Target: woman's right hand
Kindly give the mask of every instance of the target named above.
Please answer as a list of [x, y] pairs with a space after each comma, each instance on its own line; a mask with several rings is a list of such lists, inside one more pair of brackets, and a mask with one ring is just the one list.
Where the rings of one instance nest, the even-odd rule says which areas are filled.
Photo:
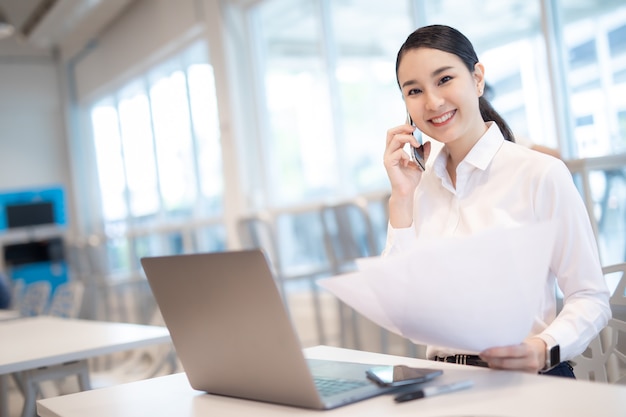
[[[420, 145], [413, 135], [414, 127], [407, 124], [404, 124], [387, 130], [386, 146], [384, 156], [384, 165], [392, 187], [392, 193], [396, 193], [402, 196], [412, 196], [415, 189], [420, 180], [422, 171], [414, 160], [407, 153], [404, 148], [407, 143], [415, 147], [419, 147]], [[430, 142], [424, 143], [424, 155], [426, 160], [430, 151]]]
[[[417, 164], [404, 150], [404, 146], [408, 143], [418, 148], [420, 145], [412, 134], [415, 128], [407, 124], [398, 126], [387, 130], [386, 146], [384, 156], [384, 165], [391, 184], [391, 196], [389, 204], [390, 212], [390, 221], [393, 227], [407, 227], [411, 225], [412, 221], [412, 209], [414, 192], [421, 178], [422, 171]], [[424, 159], [428, 158], [430, 151], [430, 142], [424, 142]]]

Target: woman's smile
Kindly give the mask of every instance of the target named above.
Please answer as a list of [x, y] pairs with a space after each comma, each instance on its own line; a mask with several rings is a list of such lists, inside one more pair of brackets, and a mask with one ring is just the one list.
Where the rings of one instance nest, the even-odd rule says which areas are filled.
[[439, 126], [445, 125], [448, 121], [450, 121], [455, 114], [457, 110], [454, 110], [447, 112], [440, 116], [435, 117], [430, 119], [430, 122], [434, 125], [438, 127]]

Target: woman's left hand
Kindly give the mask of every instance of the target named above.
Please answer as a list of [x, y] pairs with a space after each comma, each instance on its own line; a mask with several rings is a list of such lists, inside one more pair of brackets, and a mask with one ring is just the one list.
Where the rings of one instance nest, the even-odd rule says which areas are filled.
[[546, 344], [541, 338], [534, 337], [529, 339], [518, 345], [489, 348], [480, 353], [481, 359], [487, 362], [490, 368], [522, 371], [532, 373], [537, 373], [545, 366]]

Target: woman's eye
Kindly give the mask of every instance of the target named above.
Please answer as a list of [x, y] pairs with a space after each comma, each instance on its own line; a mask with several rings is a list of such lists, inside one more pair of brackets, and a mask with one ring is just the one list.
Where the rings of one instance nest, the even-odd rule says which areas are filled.
[[407, 95], [409, 96], [421, 93], [421, 90], [419, 89], [410, 89], [409, 91], [408, 89]]
[[443, 84], [448, 82], [448, 81], [452, 80], [452, 77], [450, 76], [445, 76], [440, 80], [439, 84]]

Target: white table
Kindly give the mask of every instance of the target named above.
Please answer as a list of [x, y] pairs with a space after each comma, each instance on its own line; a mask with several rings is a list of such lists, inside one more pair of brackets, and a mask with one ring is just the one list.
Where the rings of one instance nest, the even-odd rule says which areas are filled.
[[81, 377], [81, 388], [89, 388], [87, 359], [94, 357], [172, 341], [166, 327], [59, 318], [45, 316], [31, 317], [0, 322], [0, 417], [8, 417], [6, 392], [8, 375], [19, 371], [24, 378], [25, 402], [22, 416], [33, 416], [35, 409], [35, 391], [33, 383], [51, 375], [76, 374]]
[[16, 310], [6, 309], [0, 309], [0, 321], [11, 320], [12, 320], [16, 319], [20, 317], [20, 312]]
[[[418, 416], [422, 417], [463, 416], [486, 416], [553, 417], [557, 416], [580, 417], [598, 416], [607, 417], [624, 417], [626, 413], [626, 387], [544, 376], [427, 361], [323, 346], [305, 350], [307, 357], [345, 360], [357, 362], [394, 364], [403, 363], [410, 365], [444, 369], [444, 375], [432, 383], [471, 378], [475, 384], [471, 389], [404, 403], [395, 403], [391, 396], [385, 395], [329, 411], [323, 415], [344, 416]], [[320, 415], [319, 411], [303, 409], [207, 394], [191, 389], [184, 373], [38, 401], [37, 410], [40, 417], [124, 417], [147, 416], [155, 417], [248, 416], [279, 416]]]

